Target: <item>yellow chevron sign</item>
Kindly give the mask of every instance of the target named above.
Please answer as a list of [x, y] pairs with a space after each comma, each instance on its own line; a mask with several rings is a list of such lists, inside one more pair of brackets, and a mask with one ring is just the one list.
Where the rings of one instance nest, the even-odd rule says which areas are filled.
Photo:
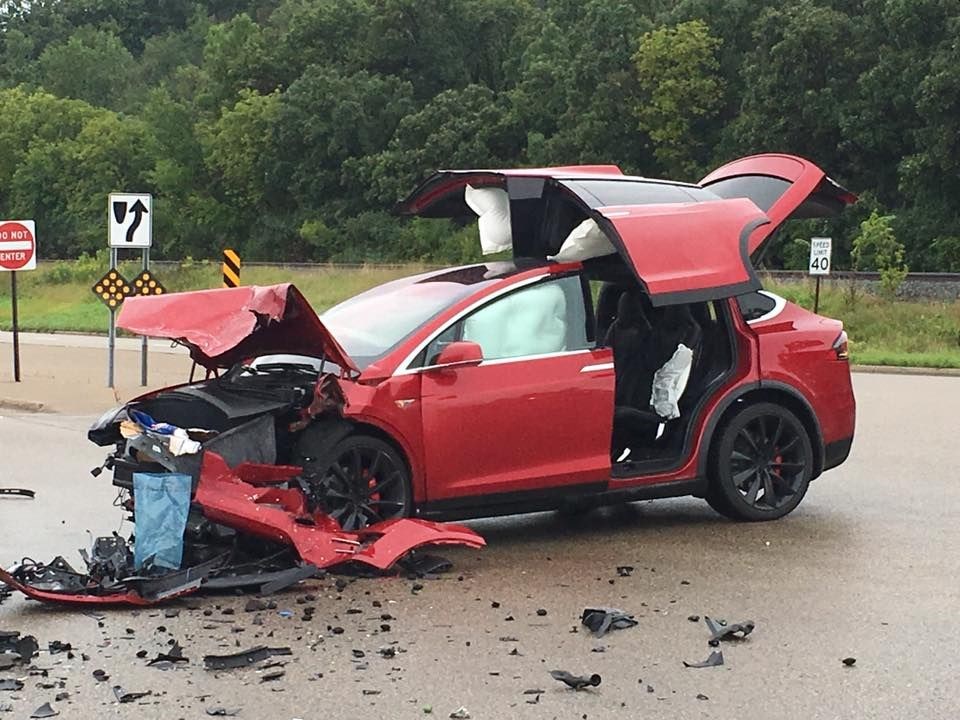
[[233, 249], [225, 249], [223, 252], [222, 272], [223, 286], [229, 288], [240, 286], [240, 278], [241, 260], [239, 255]]

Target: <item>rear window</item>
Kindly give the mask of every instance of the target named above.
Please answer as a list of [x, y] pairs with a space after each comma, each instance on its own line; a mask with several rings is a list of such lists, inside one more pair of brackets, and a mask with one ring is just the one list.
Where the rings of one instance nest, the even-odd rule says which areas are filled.
[[[716, 200], [717, 196], [700, 188], [653, 182], [645, 182], [617, 180], [570, 180], [563, 183], [594, 207], [700, 202], [706, 200]], [[597, 202], [590, 202], [590, 196], [594, 197]]]
[[786, 192], [790, 188], [791, 183], [780, 178], [758, 175], [748, 175], [724, 179], [707, 185], [709, 191], [725, 199], [742, 198], [750, 199], [764, 212], [768, 211]]

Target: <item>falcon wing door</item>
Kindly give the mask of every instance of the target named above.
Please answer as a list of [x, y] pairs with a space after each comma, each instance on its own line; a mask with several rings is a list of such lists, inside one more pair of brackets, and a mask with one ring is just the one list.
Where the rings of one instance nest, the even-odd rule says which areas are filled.
[[782, 154], [762, 154], [739, 159], [720, 167], [701, 180], [700, 186], [723, 198], [749, 198], [770, 218], [770, 223], [753, 231], [748, 241], [748, 254], [754, 254], [782, 223], [789, 219], [834, 217], [847, 205], [856, 201], [856, 197], [827, 176], [825, 172], [813, 163], [800, 157]]
[[719, 299], [759, 289], [760, 283], [750, 262], [748, 244], [751, 234], [768, 224], [769, 220], [751, 200], [731, 199], [696, 203], [617, 206], [597, 208], [595, 218], [634, 272], [655, 306]]

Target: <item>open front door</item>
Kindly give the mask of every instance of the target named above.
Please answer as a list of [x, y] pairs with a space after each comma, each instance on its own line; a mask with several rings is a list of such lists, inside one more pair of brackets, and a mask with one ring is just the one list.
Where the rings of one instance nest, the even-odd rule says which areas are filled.
[[825, 172], [813, 163], [800, 157], [782, 154], [762, 154], [739, 159], [722, 166], [701, 180], [700, 186], [723, 198], [749, 198], [770, 218], [770, 223], [753, 231], [748, 242], [748, 254], [752, 255], [777, 228], [788, 219], [818, 218], [835, 216], [847, 205], [856, 201], [856, 196], [839, 185], [827, 176]]
[[770, 222], [751, 200], [734, 199], [694, 203], [620, 206], [599, 208], [600, 222], [624, 259], [628, 261], [654, 305], [708, 301], [753, 291], [761, 287], [749, 259], [748, 238], [758, 229]]

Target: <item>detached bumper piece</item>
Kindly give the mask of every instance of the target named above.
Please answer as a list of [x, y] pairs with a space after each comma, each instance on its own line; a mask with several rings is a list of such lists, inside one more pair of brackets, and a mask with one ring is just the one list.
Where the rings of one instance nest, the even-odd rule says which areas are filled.
[[89, 554], [82, 550], [88, 571], [78, 572], [59, 556], [47, 565], [27, 561], [9, 571], [0, 570], [0, 581], [34, 600], [73, 605], [150, 605], [204, 590], [215, 592], [246, 588], [269, 594], [324, 572], [327, 568], [354, 563], [385, 572], [404, 556], [421, 546], [455, 544], [479, 549], [486, 544], [482, 537], [466, 527], [414, 519], [391, 519], [356, 532], [343, 531], [334, 519], [320, 511], [310, 511], [304, 493], [297, 487], [290, 487], [301, 468], [245, 463], [233, 468], [216, 452], [205, 451], [191, 505], [209, 522], [227, 529], [248, 545], [267, 547], [263, 557], [238, 557], [231, 551], [211, 556], [211, 548], [186, 542], [185, 556], [195, 559], [191, 566], [158, 574], [159, 567], [134, 569], [133, 552], [120, 537], [98, 539]]

